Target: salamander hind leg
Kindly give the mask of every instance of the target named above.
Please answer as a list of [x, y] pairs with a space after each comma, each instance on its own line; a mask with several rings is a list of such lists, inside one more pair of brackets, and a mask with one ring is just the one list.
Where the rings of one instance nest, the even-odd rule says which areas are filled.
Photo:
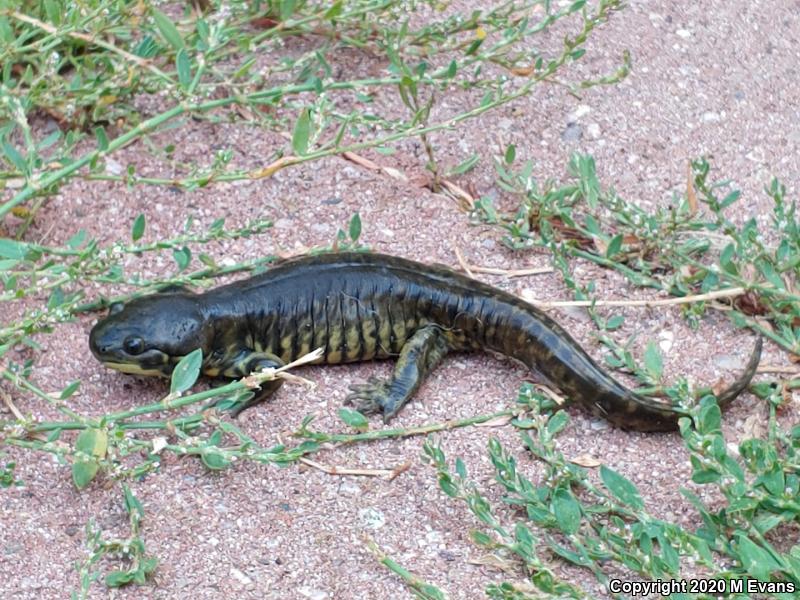
[[446, 334], [437, 326], [426, 326], [416, 331], [402, 348], [392, 375], [387, 381], [374, 377], [362, 384], [355, 384], [350, 387], [351, 392], [344, 401], [362, 412], [369, 413], [382, 412], [384, 422], [388, 422], [414, 394], [428, 373], [439, 364], [450, 349]]
[[[269, 353], [250, 351], [243, 351], [236, 360], [223, 372], [224, 376], [237, 379], [267, 368], [277, 368], [283, 366], [284, 362], [278, 357]], [[255, 394], [250, 398], [239, 403], [231, 409], [230, 413], [235, 418], [244, 411], [265, 400], [283, 384], [283, 379], [266, 380], [260, 384], [260, 388], [255, 390]]]

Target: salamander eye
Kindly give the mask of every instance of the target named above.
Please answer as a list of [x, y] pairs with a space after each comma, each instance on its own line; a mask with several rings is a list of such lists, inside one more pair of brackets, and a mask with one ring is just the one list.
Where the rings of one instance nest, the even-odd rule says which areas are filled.
[[138, 355], [145, 351], [145, 344], [143, 339], [139, 337], [132, 336], [127, 338], [126, 338], [123, 344], [123, 347], [126, 353], [130, 355]]

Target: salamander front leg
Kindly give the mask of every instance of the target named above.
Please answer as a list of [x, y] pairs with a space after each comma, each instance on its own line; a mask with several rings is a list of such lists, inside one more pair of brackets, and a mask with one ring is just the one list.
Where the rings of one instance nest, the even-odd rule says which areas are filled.
[[349, 388], [353, 391], [346, 397], [346, 402], [362, 412], [370, 413], [382, 412], [384, 422], [388, 422], [413, 395], [429, 372], [438, 365], [450, 349], [445, 333], [438, 326], [426, 326], [416, 331], [402, 348], [391, 379], [370, 378], [367, 383], [355, 384]]
[[[277, 368], [283, 366], [284, 362], [276, 356], [268, 353], [251, 351], [243, 351], [232, 365], [223, 371], [222, 375], [234, 379], [241, 378], [266, 368]], [[254, 390], [254, 396], [238, 405], [229, 412], [235, 418], [243, 411], [266, 399], [282, 385], [283, 379], [275, 379], [262, 382], [259, 389]]]

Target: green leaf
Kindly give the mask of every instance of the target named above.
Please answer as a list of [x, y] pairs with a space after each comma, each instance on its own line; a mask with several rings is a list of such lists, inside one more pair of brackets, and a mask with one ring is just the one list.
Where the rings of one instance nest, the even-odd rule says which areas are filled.
[[107, 574], [104, 580], [106, 586], [112, 588], [121, 587], [130, 583], [133, 581], [135, 575], [134, 571], [113, 570]]
[[590, 214], [585, 215], [585, 227], [588, 232], [593, 235], [598, 236], [602, 235], [602, 230], [597, 220]]
[[94, 461], [80, 461], [73, 464], [72, 469], [72, 477], [76, 488], [80, 490], [85, 488], [94, 478], [99, 470], [99, 465]]
[[709, 395], [702, 398], [700, 404], [700, 408], [697, 417], [697, 429], [702, 433], [708, 434], [708, 433], [721, 431], [721, 411], [714, 397]]
[[181, 86], [184, 90], [187, 90], [192, 81], [191, 62], [185, 48], [181, 48], [176, 55], [176, 66], [179, 82]]
[[723, 210], [735, 202], [739, 199], [741, 195], [741, 191], [735, 190], [730, 193], [721, 201], [720, 205], [720, 209]]
[[45, 12], [47, 16], [48, 21], [53, 25], [57, 26], [61, 24], [61, 17], [63, 8], [60, 5], [56, 0], [45, 0], [44, 4], [45, 6]]
[[184, 42], [178, 30], [169, 17], [159, 10], [153, 7], [151, 10], [154, 21], [159, 31], [164, 38], [176, 51], [184, 48]]
[[307, 154], [309, 141], [311, 124], [310, 121], [310, 112], [307, 108], [302, 110], [295, 124], [292, 139], [292, 146], [296, 154], [302, 156]]
[[105, 129], [101, 126], [97, 126], [94, 131], [97, 141], [99, 150], [104, 152], [108, 149], [109, 145], [109, 141]]
[[494, 546], [494, 540], [487, 534], [481, 531], [477, 530], [470, 530], [470, 537], [477, 545], [484, 546]]
[[134, 495], [128, 486], [123, 483], [124, 499], [124, 505], [127, 513], [129, 514], [136, 513], [140, 518], [144, 516], [144, 511], [143, 506], [139, 500]]
[[369, 428], [369, 424], [367, 418], [361, 413], [357, 411], [344, 408], [339, 408], [338, 413], [339, 417], [349, 426], [359, 431], [367, 431]]
[[770, 282], [773, 286], [779, 290], [784, 290], [786, 286], [784, 282], [776, 271], [773, 265], [768, 260], [759, 260], [755, 262], [758, 270], [762, 273], [766, 280]]
[[72, 396], [76, 392], [80, 385], [80, 380], [75, 380], [66, 386], [61, 392], [59, 396], [59, 400], [64, 400]]
[[480, 156], [478, 154], [474, 154], [468, 158], [464, 161], [449, 171], [448, 175], [460, 175], [465, 173], [473, 169], [475, 165], [477, 165], [480, 160]]
[[735, 534], [740, 559], [744, 568], [756, 579], [762, 581], [772, 581], [771, 573], [774, 571], [780, 570], [781, 566], [775, 560], [771, 554], [748, 538], [745, 534], [738, 532]]
[[577, 11], [582, 9], [586, 3], [586, 0], [577, 0], [570, 6], [569, 11], [569, 13], [573, 13]]
[[[0, 40], [10, 45], [15, 39], [15, 34], [8, 20], [5, 16], [0, 15]], [[5, 66], [8, 71], [4, 73], [3, 81], [7, 83], [11, 80], [10, 73], [12, 64], [10, 61], [6, 61]]]
[[86, 238], [87, 234], [85, 229], [80, 229], [65, 243], [69, 248], [74, 250], [78, 248], [82, 245]]
[[81, 433], [76, 440], [76, 450], [98, 457], [104, 457], [107, 450], [107, 431], [95, 428], [88, 428]]
[[623, 234], [621, 233], [613, 237], [609, 243], [605, 253], [607, 258], [611, 258], [621, 251], [623, 239]]
[[349, 235], [351, 240], [355, 242], [359, 239], [361, 232], [362, 225], [359, 213], [356, 212], [352, 217], [349, 224]]
[[44, 150], [48, 148], [57, 142], [62, 136], [61, 129], [57, 129], [54, 131], [38, 143], [36, 146], [38, 151]]
[[280, 8], [280, 20], [285, 21], [289, 20], [291, 16], [295, 13], [296, 7], [296, 0], [280, 0], [279, 4]]
[[680, 556], [673, 546], [662, 532], [659, 532], [658, 537], [659, 545], [661, 549], [661, 556], [669, 573], [674, 574], [678, 573], [680, 568]]
[[478, 49], [482, 45], [483, 41], [482, 39], [475, 39], [470, 45], [465, 52], [465, 56], [470, 56], [474, 54]]
[[691, 477], [692, 481], [699, 484], [704, 484], [716, 482], [721, 478], [721, 475], [716, 471], [706, 468], [699, 460], [696, 456], [690, 456], [690, 462], [693, 468], [693, 471]]
[[343, 8], [343, 4], [342, 0], [338, 0], [326, 11], [324, 15], [324, 19], [328, 20], [332, 20], [341, 14]]
[[132, 241], [136, 242], [141, 239], [144, 233], [146, 224], [146, 219], [144, 214], [140, 213], [135, 219], [132, 227], [131, 234]]
[[779, 465], [775, 465], [770, 471], [758, 478], [757, 483], [761, 482], [764, 486], [773, 496], [778, 497], [783, 494], [786, 487], [786, 482], [784, 472]]
[[615, 315], [608, 319], [605, 325], [605, 329], [611, 331], [618, 329], [624, 322], [624, 316], [620, 315]]
[[574, 551], [559, 544], [552, 540], [550, 540], [547, 545], [558, 555], [576, 565], [586, 567], [593, 566], [594, 564], [585, 554], [581, 554]]
[[547, 422], [546, 429], [550, 436], [554, 437], [566, 427], [569, 422], [569, 415], [565, 410], [560, 410], [552, 415]]
[[731, 242], [725, 247], [721, 253], [719, 261], [721, 266], [727, 273], [735, 275], [739, 272], [736, 264], [732, 261], [735, 254], [735, 245]]
[[25, 159], [15, 148], [15, 147], [5, 140], [3, 140], [2, 147], [5, 154], [12, 165], [21, 173], [27, 175], [29, 171], [27, 163]]
[[19, 260], [24, 258], [28, 250], [28, 246], [26, 243], [4, 238], [0, 238], [0, 257], [11, 259]]
[[516, 148], [514, 144], [509, 144], [506, 149], [504, 157], [504, 161], [508, 166], [514, 162], [516, 155]]
[[47, 304], [47, 308], [51, 310], [56, 308], [60, 306], [64, 303], [65, 299], [63, 290], [60, 286], [56, 286], [52, 291], [48, 299]]
[[560, 488], [555, 491], [551, 505], [551, 509], [554, 515], [559, 528], [566, 534], [572, 534], [578, 531], [580, 527], [581, 517], [582, 512], [580, 505], [571, 492], [565, 488]]
[[173, 249], [173, 257], [178, 265], [180, 271], [185, 270], [188, 266], [191, 260], [191, 252], [188, 247], [184, 247], [180, 249]]
[[593, 157], [576, 153], [571, 156], [568, 169], [571, 174], [579, 178], [581, 192], [591, 208], [596, 206], [601, 193], [600, 184], [597, 178], [595, 161]]
[[206, 449], [201, 455], [201, 460], [205, 466], [211, 470], [223, 470], [229, 467], [232, 463], [220, 453], [218, 451], [211, 449]]
[[83, 489], [93, 480], [99, 470], [99, 465], [96, 459], [105, 457], [108, 445], [108, 439], [107, 432], [100, 429], [90, 428], [83, 431], [76, 440], [75, 446], [75, 450], [88, 455], [92, 458], [81, 460], [76, 460], [72, 467], [72, 476], [75, 486], [79, 489]]
[[192, 387], [198, 378], [203, 359], [202, 349], [197, 348], [182, 358], [178, 363], [172, 373], [170, 391], [172, 393], [181, 393]]
[[444, 474], [440, 474], [439, 479], [439, 483], [440, 487], [445, 494], [452, 498], [457, 497], [458, 493], [458, 488], [452, 481], [448, 475]]
[[663, 373], [663, 359], [660, 351], [657, 345], [652, 341], [648, 341], [644, 355], [644, 362], [645, 368], [650, 376], [655, 380], [660, 380]]
[[145, 35], [138, 44], [134, 47], [133, 52], [134, 55], [144, 58], [151, 58], [157, 54], [159, 50], [159, 46], [155, 41], [153, 37], [149, 35]]
[[147, 557], [142, 559], [140, 565], [140, 571], [147, 575], [148, 575], [154, 572], [158, 564], [158, 559], [154, 557]]
[[219, 267], [212, 257], [204, 253], [198, 254], [198, 260], [204, 265], [214, 269], [218, 269]]
[[645, 506], [635, 485], [628, 479], [611, 468], [601, 465], [600, 472], [600, 476], [607, 489], [622, 503], [635, 509], [641, 509]]

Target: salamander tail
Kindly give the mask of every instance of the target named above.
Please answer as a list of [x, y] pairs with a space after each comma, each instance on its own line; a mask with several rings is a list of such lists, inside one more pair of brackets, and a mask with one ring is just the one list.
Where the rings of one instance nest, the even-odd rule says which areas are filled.
[[728, 404], [742, 392], [746, 389], [755, 374], [760, 361], [763, 343], [763, 339], [759, 336], [749, 360], [747, 366], [740, 376], [727, 388], [718, 394], [716, 394], [719, 406], [722, 408]]

